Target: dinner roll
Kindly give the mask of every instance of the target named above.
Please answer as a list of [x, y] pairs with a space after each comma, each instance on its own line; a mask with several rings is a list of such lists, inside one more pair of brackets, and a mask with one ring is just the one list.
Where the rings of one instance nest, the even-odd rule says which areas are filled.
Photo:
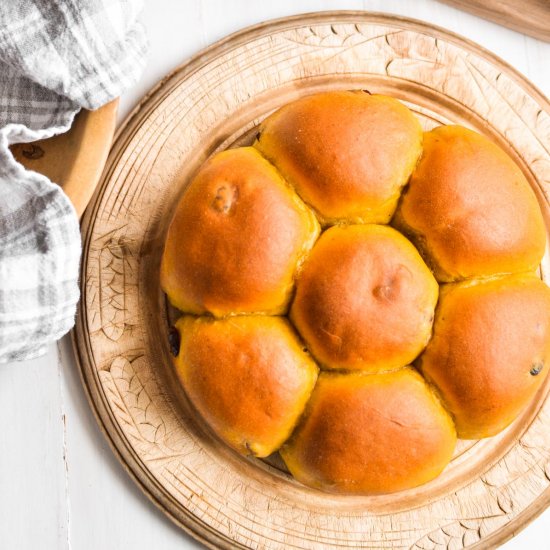
[[422, 131], [420, 124], [411, 111], [396, 99], [361, 91], [339, 91], [321, 93], [301, 98], [283, 107], [267, 118], [261, 125], [258, 139], [255, 145], [280, 171], [287, 180], [293, 184], [303, 200], [316, 210], [324, 223], [333, 223], [341, 219], [357, 223], [388, 223], [396, 207], [401, 190], [406, 183], [421, 153]]
[[174, 361], [178, 375], [191, 402], [217, 435], [240, 453], [264, 457], [278, 449], [291, 433], [309, 398], [317, 377], [317, 366], [302, 346], [288, 322], [280, 317], [252, 316], [238, 316], [220, 320], [184, 316], [175, 324], [180, 336], [179, 352]]
[[281, 313], [285, 311], [293, 289], [293, 279], [297, 267], [313, 244], [319, 233], [319, 225], [310, 209], [304, 204], [273, 167], [252, 146], [220, 152], [206, 162], [189, 185], [177, 207], [167, 235], [161, 266], [161, 286], [174, 306], [185, 312], [200, 314], [208, 312], [217, 317], [239, 312]]
[[415, 370], [407, 367], [390, 373], [376, 374], [350, 373], [321, 373], [300, 426], [280, 452], [293, 477], [307, 485], [328, 491], [344, 493], [373, 494], [389, 493], [415, 487], [435, 478], [451, 460], [456, 442], [456, 434], [452, 420], [430, 388]]
[[540, 263], [545, 249], [546, 233], [541, 211], [534, 193], [520, 169], [505, 152], [484, 136], [460, 126], [441, 126], [424, 135], [424, 154], [412, 176], [395, 218], [394, 225], [407, 234], [422, 251], [440, 281], [449, 282], [467, 278], [532, 270]]
[[467, 439], [483, 438], [496, 434], [511, 423], [531, 399], [543, 382], [550, 367], [550, 289], [533, 274], [521, 274], [480, 281], [470, 281], [443, 287], [436, 314], [433, 337], [419, 361], [421, 372], [439, 388], [443, 400], [455, 418], [459, 438]]
[[291, 319], [314, 356], [323, 367], [331, 369], [361, 369], [373, 372], [388, 370], [407, 365], [422, 351], [430, 336], [434, 311], [438, 296], [438, 285], [417, 251], [407, 239], [390, 227], [377, 225], [333, 226], [324, 232], [314, 247], [304, 265], [297, 281], [296, 294], [290, 310]]

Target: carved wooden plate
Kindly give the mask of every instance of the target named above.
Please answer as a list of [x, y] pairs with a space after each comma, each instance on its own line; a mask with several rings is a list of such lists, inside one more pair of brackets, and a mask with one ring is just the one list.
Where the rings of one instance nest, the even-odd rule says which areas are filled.
[[[518, 73], [488, 52], [456, 35], [410, 19], [359, 12], [331, 12], [294, 17], [260, 25], [235, 34], [202, 52], [161, 82], [134, 112], [118, 134], [100, 186], [83, 221], [82, 301], [73, 338], [85, 385], [98, 420], [120, 458], [147, 495], [178, 524], [208, 546], [270, 549], [369, 548], [454, 549], [466, 546], [492, 547], [513, 535], [550, 503], [550, 401], [545, 399], [547, 387], [515, 423], [499, 436], [480, 442], [461, 442], [452, 463], [439, 478], [421, 487], [393, 495], [370, 497], [332, 496], [298, 485], [277, 464], [239, 457], [198, 421], [174, 378], [167, 342], [168, 310], [159, 286], [159, 264], [166, 229], [176, 202], [192, 174], [214, 151], [251, 141], [257, 124], [272, 110], [301, 95], [328, 89], [366, 89], [400, 98], [416, 112], [426, 128], [451, 122], [469, 126], [490, 136], [516, 159], [536, 192], [550, 228], [550, 105], [546, 99]], [[549, 281], [548, 254], [540, 274]]]

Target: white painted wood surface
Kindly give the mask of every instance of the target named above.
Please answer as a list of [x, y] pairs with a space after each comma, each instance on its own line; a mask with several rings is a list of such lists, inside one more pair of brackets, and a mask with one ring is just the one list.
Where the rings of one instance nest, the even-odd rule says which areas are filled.
[[[118, 462], [96, 424], [83, 392], [69, 341], [65, 339], [58, 347], [52, 346], [47, 355], [37, 360], [0, 366], [0, 423], [2, 430], [0, 441], [0, 549], [42, 549], [105, 550], [131, 548], [135, 550], [161, 548], [169, 550], [200, 547], [167, 520], [144, 496]], [[121, 99], [121, 120], [148, 89], [168, 72], [198, 50], [229, 33], [254, 23], [296, 13], [333, 9], [364, 9], [389, 12], [425, 20], [452, 30], [477, 42], [496, 53], [531, 79], [546, 95], [550, 95], [550, 45], [500, 27], [432, 0], [290, 0], [271, 2], [251, 0], [149, 0], [142, 17], [150, 35], [151, 53], [148, 67], [140, 83]], [[550, 548], [547, 535], [550, 529], [550, 509], [503, 548], [509, 550]]]

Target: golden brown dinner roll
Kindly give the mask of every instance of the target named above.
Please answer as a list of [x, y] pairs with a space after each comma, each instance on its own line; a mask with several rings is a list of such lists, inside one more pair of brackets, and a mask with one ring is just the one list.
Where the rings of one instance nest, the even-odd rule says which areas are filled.
[[259, 138], [255, 145], [280, 171], [287, 180], [293, 184], [301, 197], [317, 211], [325, 223], [345, 220], [357, 223], [388, 223], [395, 209], [401, 190], [406, 183], [421, 153], [422, 131], [419, 122], [409, 109], [395, 99], [362, 91], [339, 91], [322, 93], [302, 98], [283, 107], [266, 119], [260, 127]]
[[439, 280], [446, 282], [480, 276], [533, 270], [541, 262], [545, 247], [545, 228], [541, 212], [535, 196], [519, 167], [496, 145], [480, 134], [459, 126], [441, 126], [424, 135], [424, 154], [411, 178], [408, 190], [404, 195], [393, 224], [408, 235], [423, 252]]
[[511, 423], [534, 395], [546, 376], [550, 366], [550, 289], [533, 274], [520, 274], [483, 281], [470, 281], [443, 287], [434, 325], [434, 334], [419, 362], [422, 373], [439, 388], [442, 398], [454, 416], [459, 438], [476, 439], [494, 435]]
[[220, 320], [184, 316], [177, 321], [176, 328], [180, 335], [180, 348], [175, 363], [178, 375], [190, 400], [212, 429], [231, 446], [241, 453], [264, 457], [277, 450], [289, 436], [304, 408], [317, 378], [317, 366], [304, 349], [288, 322], [280, 317], [250, 316], [238, 316]]
[[257, 312], [280, 313], [285, 310], [293, 288], [293, 279], [296, 268], [313, 244], [319, 233], [319, 226], [314, 216], [273, 167], [252, 146], [220, 152], [206, 162], [184, 193], [168, 231], [161, 267], [161, 285], [173, 305], [183, 311], [198, 314], [206, 312], [221, 316], [237, 312]]
[[305, 418], [291, 438], [282, 448], [281, 454], [291, 473], [300, 481], [310, 486], [333, 492], [367, 494], [389, 493], [418, 486], [436, 477], [451, 460], [456, 441], [455, 428], [450, 417], [423, 379], [414, 369], [407, 367], [390, 373], [378, 374], [353, 373], [349, 374], [321, 373], [306, 410]]
[[291, 307], [290, 317], [314, 356], [325, 368], [340, 369], [364, 369], [372, 372], [393, 369], [406, 365], [422, 351], [430, 336], [434, 311], [438, 295], [438, 285], [415, 248], [406, 238], [390, 227], [377, 225], [334, 226], [323, 233], [307, 259], [297, 281], [296, 295]]

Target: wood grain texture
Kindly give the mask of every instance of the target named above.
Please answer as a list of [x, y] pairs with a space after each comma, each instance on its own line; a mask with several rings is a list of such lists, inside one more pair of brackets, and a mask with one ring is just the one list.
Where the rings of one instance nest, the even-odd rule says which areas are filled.
[[550, 42], [550, 2], [545, 0], [438, 0], [464, 10], [481, 17], [515, 30], [545, 41]]
[[[550, 404], [543, 393], [508, 430], [491, 440], [461, 444], [452, 463], [440, 478], [415, 490], [381, 497], [333, 497], [297, 485], [286, 473], [260, 461], [242, 459], [223, 445], [199, 422], [175, 382], [165, 337], [169, 312], [158, 286], [158, 269], [165, 232], [176, 200], [196, 168], [214, 151], [249, 141], [258, 123], [275, 108], [303, 94], [319, 90], [360, 88], [392, 95], [406, 102], [419, 116], [427, 129], [441, 123], [456, 122], [475, 128], [498, 142], [517, 160], [537, 194], [548, 222], [550, 179], [550, 108], [546, 100], [511, 68], [478, 47], [447, 32], [402, 18], [346, 12], [336, 12], [287, 19], [259, 26], [233, 36], [204, 51], [165, 80], [135, 112], [118, 137], [108, 161], [103, 181], [84, 220], [85, 252], [82, 265], [83, 297], [74, 339], [84, 381], [100, 423], [120, 457], [149, 497], [181, 526], [208, 545], [224, 547], [301, 548], [343, 547], [400, 548], [457, 548], [473, 545], [489, 547], [508, 538], [547, 505], [550, 499], [550, 438], [544, 433], [550, 421]], [[548, 259], [541, 274], [548, 281]]]
[[[40, 534], [40, 548], [67, 550], [69, 506], [66, 497], [67, 487], [65, 421], [60, 405], [61, 395], [60, 378], [55, 348], [44, 357], [43, 365], [36, 359], [0, 366], [0, 417], [5, 420], [2, 426], [2, 436], [0, 442], [0, 484], [2, 495], [0, 499], [0, 547], [5, 548], [33, 548], [27, 544], [30, 529], [36, 529]], [[30, 528], [29, 516], [36, 519]]]
[[73, 125], [68, 132], [46, 139], [27, 144], [16, 144], [10, 147], [14, 157], [28, 169], [44, 174], [53, 182], [60, 185], [71, 201], [79, 217], [82, 215], [99, 181], [111, 146], [115, 128], [118, 100], [114, 100], [95, 111], [83, 110], [76, 115]]

